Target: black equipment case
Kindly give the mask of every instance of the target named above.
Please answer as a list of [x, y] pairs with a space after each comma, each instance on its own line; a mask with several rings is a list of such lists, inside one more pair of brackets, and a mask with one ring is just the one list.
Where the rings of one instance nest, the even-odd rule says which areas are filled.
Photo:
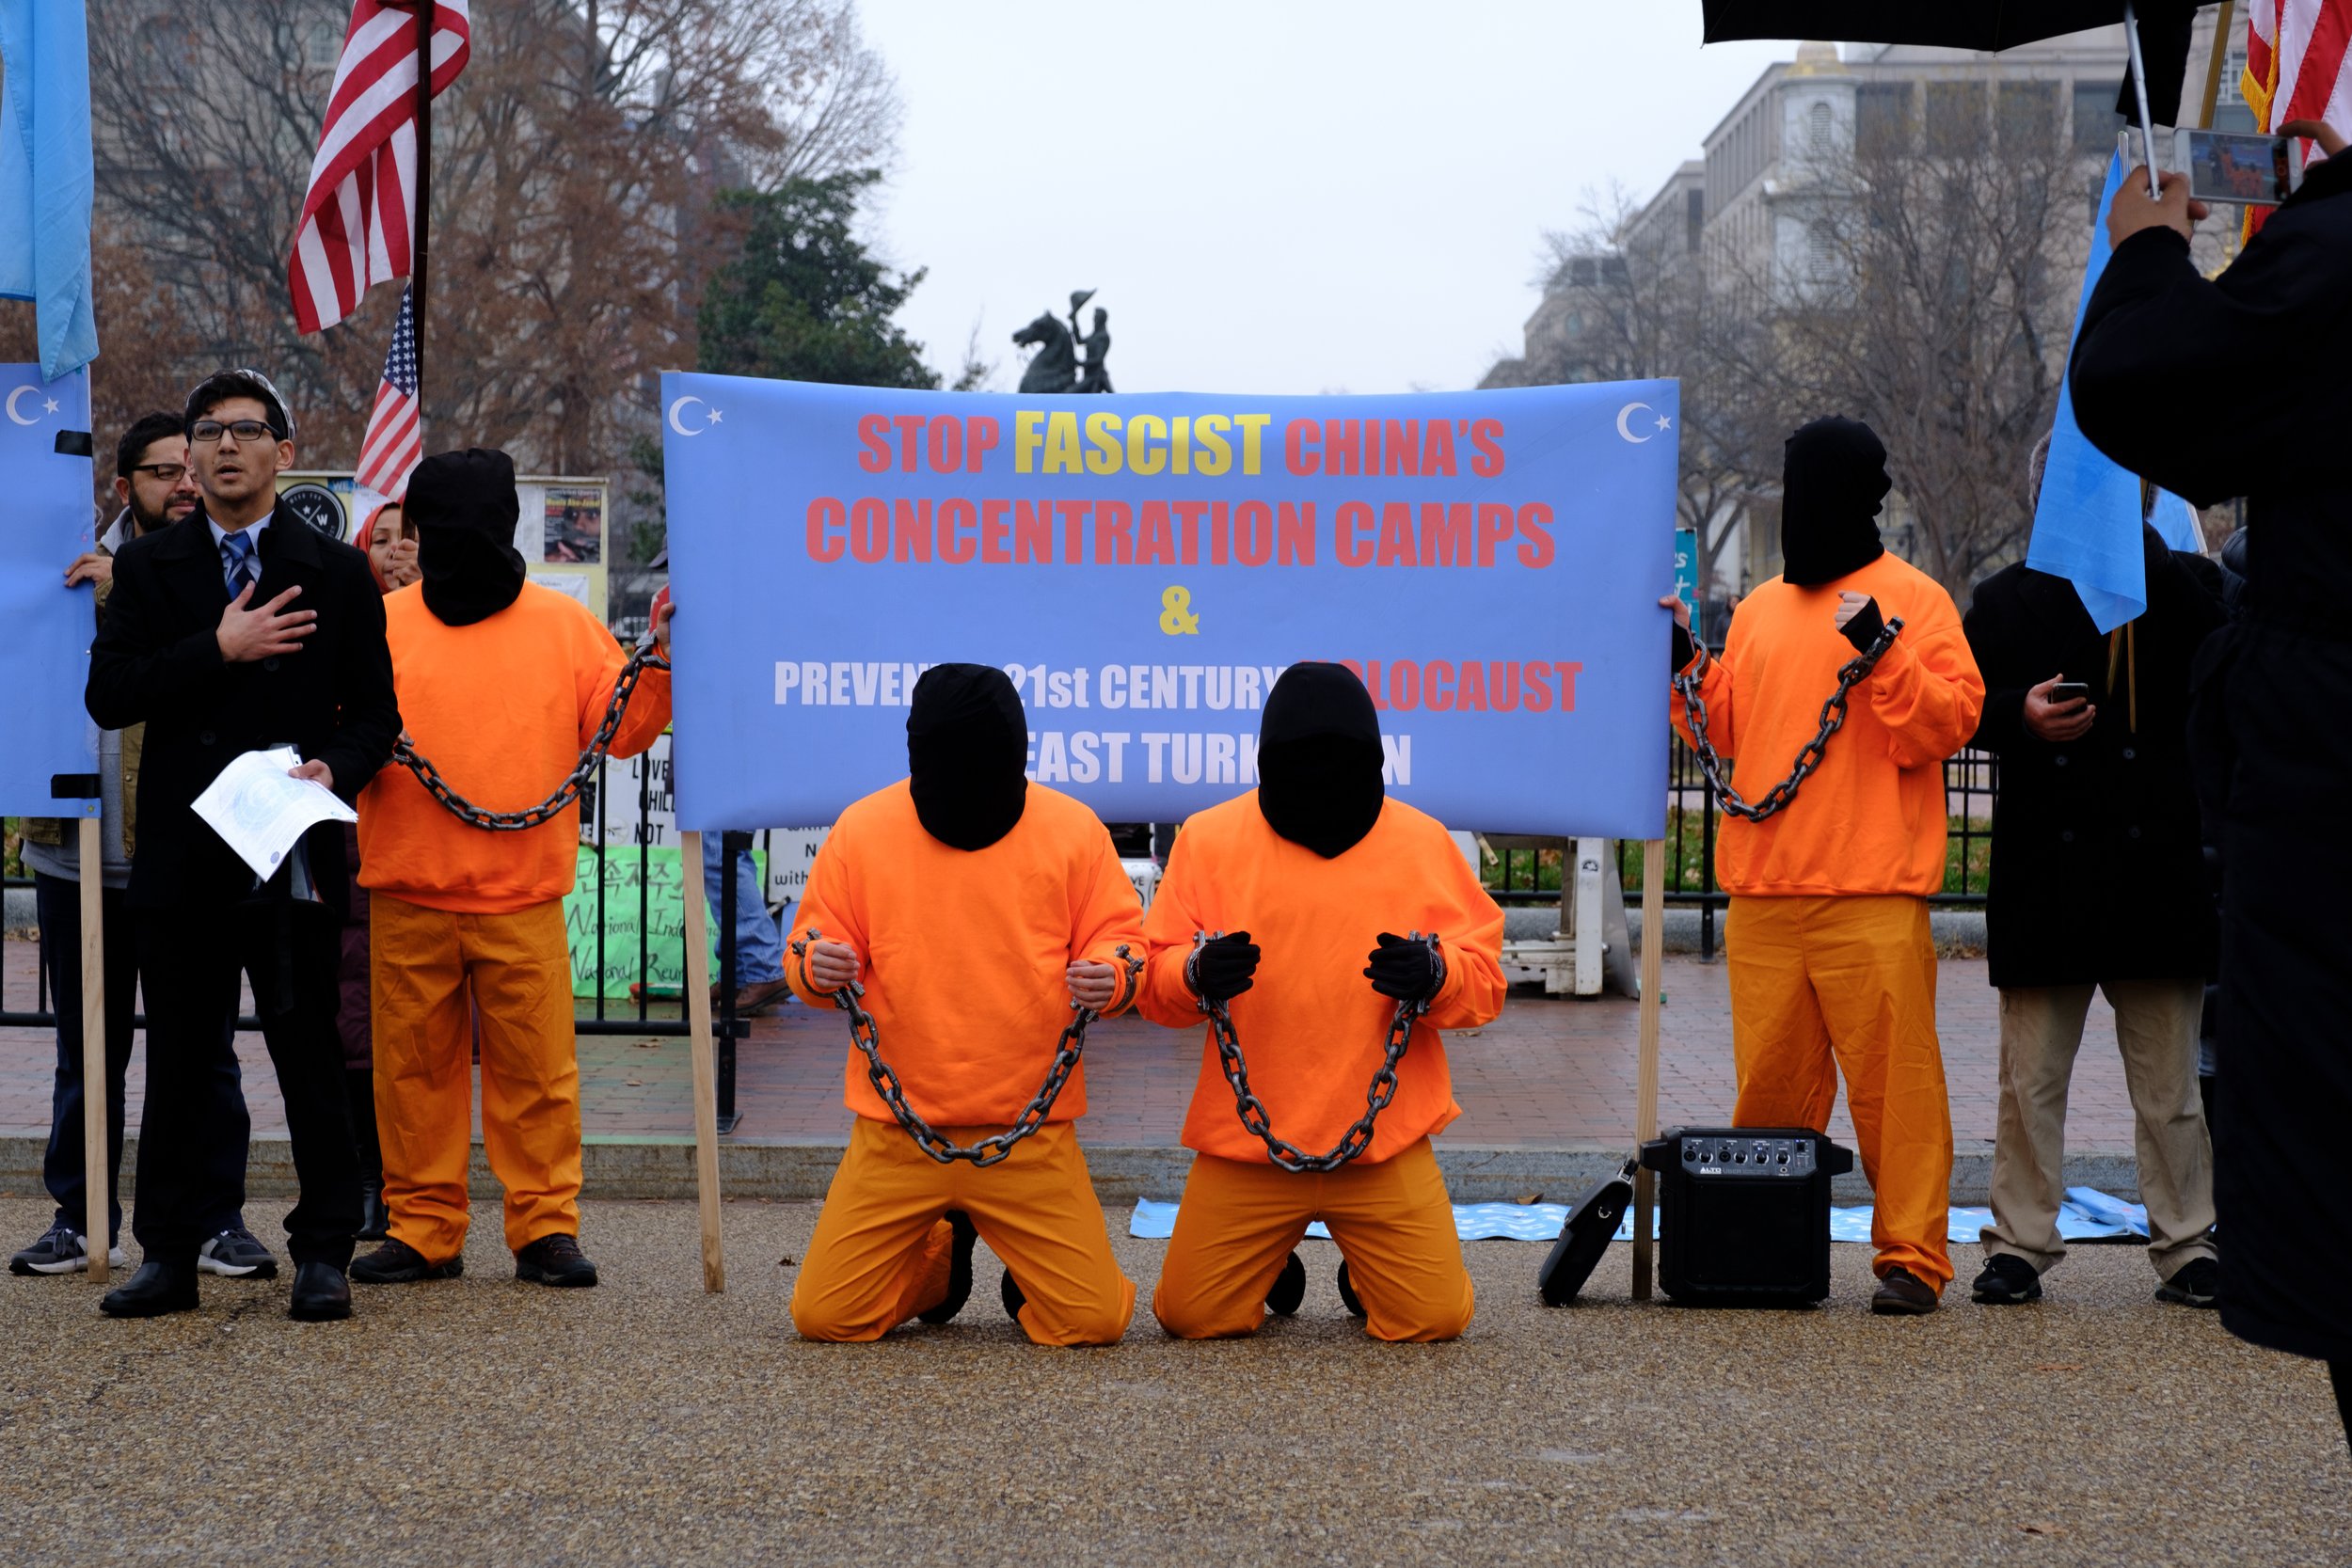
[[1676, 1128], [1641, 1148], [1641, 1164], [1660, 1177], [1660, 1287], [1680, 1305], [1796, 1307], [1817, 1304], [1830, 1294], [1828, 1212], [1832, 1179], [1852, 1169], [1853, 1155], [1814, 1130], [1775, 1128]]
[[1539, 1292], [1546, 1305], [1559, 1307], [1572, 1302], [1596, 1268], [1633, 1200], [1631, 1178], [1637, 1166], [1629, 1160], [1622, 1172], [1605, 1180], [1588, 1193], [1567, 1215], [1559, 1237], [1538, 1273]]

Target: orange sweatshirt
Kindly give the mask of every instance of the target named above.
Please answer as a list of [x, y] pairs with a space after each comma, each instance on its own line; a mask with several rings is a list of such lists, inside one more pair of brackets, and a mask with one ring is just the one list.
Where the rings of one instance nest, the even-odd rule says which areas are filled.
[[[854, 948], [863, 964], [864, 1006], [876, 1021], [881, 1056], [899, 1077], [910, 1107], [936, 1127], [1000, 1127], [1013, 1122], [1041, 1086], [1072, 1013], [1066, 969], [1073, 960], [1119, 964], [1114, 949], [1124, 943], [1138, 960], [1145, 953], [1139, 900], [1102, 822], [1075, 799], [1031, 783], [1020, 821], [1003, 839], [976, 852], [951, 848], [924, 832], [905, 780], [851, 803], [818, 852], [787, 937], [802, 942], [814, 932]], [[865, 1056], [851, 1046], [845, 1067], [845, 1102], [858, 1117], [895, 1122], [867, 1078]], [[1087, 1110], [1083, 1062], [1049, 1113], [1048, 1121], [1070, 1122]], [[787, 955], [791, 988], [812, 1005], [832, 1008], [832, 996], [810, 984], [804, 956]], [[1106, 1015], [1132, 1006], [1135, 987], [1120, 968], [1121, 983]]]
[[[1189, 817], [1181, 831], [1144, 927], [1152, 947], [1139, 1007], [1148, 1018], [1173, 1028], [1202, 1023], [1183, 974], [1197, 931], [1248, 932], [1263, 955], [1252, 987], [1229, 1004], [1254, 1092], [1264, 1104], [1274, 1134], [1315, 1155], [1330, 1148], [1363, 1113], [1395, 1006], [1361, 974], [1381, 932], [1437, 934], [1447, 969], [1445, 980], [1398, 1066], [1398, 1088], [1359, 1164], [1388, 1159], [1458, 1117], [1439, 1027], [1479, 1027], [1498, 1016], [1506, 991], [1499, 962], [1504, 917], [1438, 821], [1391, 797], [1366, 838], [1331, 861], [1274, 833], [1251, 792]], [[1186, 1147], [1222, 1159], [1268, 1164], [1266, 1146], [1242, 1126], [1210, 1032], [1204, 1025], [1202, 1065], [1181, 1136]]]
[[[553, 590], [527, 583], [510, 607], [469, 626], [448, 626], [431, 612], [415, 584], [383, 599], [402, 721], [415, 746], [457, 794], [485, 810], [515, 811], [539, 803], [567, 777], [600, 723], [625, 658], [615, 640], [583, 605]], [[376, 774], [358, 800], [362, 886], [424, 907], [457, 912], [510, 913], [564, 895], [574, 886], [579, 832], [577, 805], [530, 831], [493, 833], [449, 816], [405, 768], [389, 765]], [[671, 676], [667, 671], [646, 670], [633, 694], [610, 754], [624, 758], [643, 752], [671, 721]]]
[[[1906, 626], [1868, 678], [1853, 689], [1844, 723], [1791, 804], [1761, 823], [1727, 818], [1716, 852], [1718, 881], [1734, 895], [1928, 895], [1941, 890], [1946, 873], [1947, 806], [1941, 763], [1961, 749], [1975, 731], [1986, 691], [1951, 598], [1934, 580], [1890, 553], [1830, 584], [1802, 589], [1774, 578], [1740, 603], [1723, 656], [1709, 660], [1702, 687], [1712, 746], [1723, 758], [1735, 758], [1733, 787], [1754, 802], [1788, 775], [1800, 752], [1818, 732], [1821, 709], [1855, 648], [1833, 624], [1841, 591], [1872, 595], [1883, 617]], [[1687, 740], [1691, 736], [1682, 699], [1670, 693], [1672, 721]]]

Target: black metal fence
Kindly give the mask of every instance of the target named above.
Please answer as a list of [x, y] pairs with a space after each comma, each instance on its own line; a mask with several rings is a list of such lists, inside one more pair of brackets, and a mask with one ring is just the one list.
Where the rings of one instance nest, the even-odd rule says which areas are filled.
[[[1717, 915], [1730, 898], [1715, 882], [1715, 847], [1724, 813], [1692, 753], [1677, 736], [1671, 755], [1666, 831], [1665, 901], [1671, 906], [1701, 911], [1701, 953], [1710, 958], [1715, 951]], [[1998, 789], [1999, 762], [1994, 753], [1967, 749], [1944, 763], [1949, 827], [1946, 885], [1929, 900], [1939, 907], [1981, 907], [1989, 885], [1992, 815]], [[1560, 849], [1518, 848], [1495, 851], [1500, 865], [1490, 870], [1490, 893], [1505, 905], [1543, 905], [1561, 900], [1565, 857]], [[1642, 881], [1639, 845], [1625, 840], [1618, 850], [1621, 886], [1636, 897]]]
[[[576, 1001], [576, 1032], [581, 1035], [686, 1038], [691, 1033], [683, 990], [674, 1001], [655, 994], [652, 985], [651, 852], [652, 793], [649, 770], [639, 768], [637, 799], [621, 806], [635, 813], [631, 845], [611, 845], [611, 792], [593, 784], [582, 802], [582, 817], [593, 826], [595, 936], [598, 972], [590, 1006], [582, 1011]], [[736, 858], [729, 852], [725, 861], [723, 910], [715, 913], [711, 932], [722, 974], [714, 1010], [714, 1033], [717, 1037], [717, 1099], [721, 1131], [732, 1131], [737, 1121], [736, 1092], [737, 1040], [749, 1033], [748, 1022], [736, 1017], [735, 953], [727, 912], [733, 906]], [[628, 1002], [617, 1006], [605, 993], [602, 961], [614, 911], [609, 907], [607, 860], [633, 854], [636, 858], [636, 984]], [[14, 965], [5, 944], [33, 945], [27, 937], [7, 930], [0, 920], [0, 1026], [55, 1027], [55, 1003], [38, 960], [29, 965], [34, 978], [28, 995], [6, 981]], [[702, 866], [682, 866], [685, 897], [704, 896]], [[237, 1022], [240, 1031], [258, 1031], [259, 1020], [246, 1016]], [[6, 886], [31, 890], [31, 879], [9, 878]], [[729, 850], [754, 835], [727, 834]], [[704, 983], [699, 975], [685, 974], [680, 986]], [[134, 1017], [135, 1027], [145, 1028], [144, 1014]]]

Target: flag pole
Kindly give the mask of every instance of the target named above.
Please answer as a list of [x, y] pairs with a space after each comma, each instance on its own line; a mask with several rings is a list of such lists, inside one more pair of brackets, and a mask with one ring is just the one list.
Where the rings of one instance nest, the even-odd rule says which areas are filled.
[[412, 234], [410, 293], [418, 381], [418, 404], [421, 418], [422, 409], [431, 172], [432, 47], [437, 19], [437, 0], [415, 0], [418, 69], [416, 109], [416, 189], [410, 217]]
[[2146, 82], [2146, 71], [2135, 8], [2130, 0], [2123, 0], [2122, 20], [2126, 34], [2130, 78], [2135, 91], [2140, 126], [2143, 134], [2143, 152], [2148, 177], [2149, 193], [2152, 198], [2161, 199], [2157, 159], [2153, 141], [2153, 127]]
[[2217, 8], [2215, 32], [2198, 124], [2201, 130], [2212, 127], [2234, 11], [2233, 0], [2223, 0]]

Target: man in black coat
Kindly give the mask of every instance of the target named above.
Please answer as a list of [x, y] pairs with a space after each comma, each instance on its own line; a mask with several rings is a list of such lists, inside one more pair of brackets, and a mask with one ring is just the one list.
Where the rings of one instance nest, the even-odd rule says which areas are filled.
[[191, 1180], [239, 1130], [203, 1113], [203, 1085], [228, 1051], [242, 974], [248, 977], [284, 1101], [301, 1197], [285, 1221], [295, 1272], [289, 1310], [300, 1320], [348, 1317], [347, 1267], [359, 1217], [359, 1182], [335, 1022], [340, 920], [347, 881], [341, 825], [321, 823], [264, 884], [192, 808], [192, 802], [239, 753], [292, 743], [304, 760], [295, 770], [350, 800], [387, 759], [400, 728], [380, 596], [360, 551], [320, 535], [276, 500], [276, 475], [294, 463], [293, 425], [275, 388], [255, 372], [223, 372], [199, 384], [185, 404], [186, 435], [204, 505], [183, 521], [134, 541], [117, 556], [109, 611], [93, 646], [85, 705], [101, 727], [148, 724], [138, 791], [139, 847], [128, 889], [149, 1019], [147, 1085], [132, 1230], [145, 1252], [141, 1268], [101, 1304], [111, 1317], [143, 1317], [195, 1308], [202, 1223]]
[[2221, 1020], [2216, 1134], [2217, 1201], [2227, 1243], [2221, 1273], [2222, 1322], [2241, 1338], [2329, 1363], [2348, 1430], [2352, 1425], [2352, 1211], [2339, 1153], [2352, 1118], [2352, 845], [2338, 819], [2352, 753], [2352, 628], [2343, 606], [2352, 577], [2352, 474], [2339, 433], [2352, 422], [2352, 158], [2328, 135], [2328, 152], [2223, 274], [2207, 280], [2190, 259], [2189, 234], [2202, 213], [2179, 175], [2165, 176], [2160, 199], [2146, 195], [2144, 169], [2125, 180], [2110, 212], [2113, 255], [2088, 306], [2071, 371], [2075, 414], [2087, 436], [2122, 465], [2201, 505], [2245, 496], [2250, 542], [2238, 618], [2210, 638], [2199, 661], [2191, 732], [2201, 801], [2222, 851]]
[[[2147, 1210], [2159, 1301], [2200, 1307], [2217, 1304], [2211, 1152], [2197, 1081], [2199, 1021], [2217, 942], [2185, 742], [2189, 679], [2195, 654], [2222, 617], [2203, 557], [2173, 552], [2143, 523], [2149, 610], [2126, 628], [2100, 635], [2070, 581], [2017, 563], [1979, 583], [1963, 625], [1988, 691], [1974, 745], [2001, 756], [1987, 921], [1991, 982], [1999, 990], [2000, 1094], [1984, 1269], [1972, 1287], [1976, 1301], [1998, 1306], [2039, 1299], [2042, 1275], [2066, 1255], [2058, 1231], [2068, 1085], [2094, 989], [2109, 999], [2135, 1117], [2139, 1193]], [[2058, 698], [2060, 682], [2088, 686], [2092, 695]], [[2037, 492], [2046, 442], [2035, 451]]]

